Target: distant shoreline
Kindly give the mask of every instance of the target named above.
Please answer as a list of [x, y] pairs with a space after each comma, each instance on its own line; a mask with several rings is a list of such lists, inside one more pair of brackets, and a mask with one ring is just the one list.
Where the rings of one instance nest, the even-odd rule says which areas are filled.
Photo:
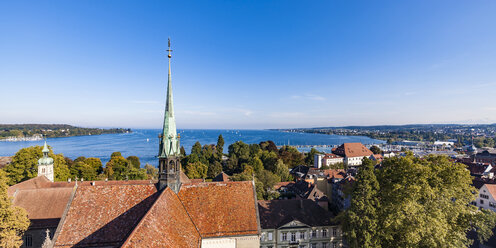
[[101, 128], [86, 128], [73, 126], [65, 124], [0, 124], [0, 141], [8, 142], [31, 141], [38, 141], [44, 138], [58, 138], [63, 137], [86, 136], [108, 134], [131, 133], [132, 129], [118, 128], [105, 129]]

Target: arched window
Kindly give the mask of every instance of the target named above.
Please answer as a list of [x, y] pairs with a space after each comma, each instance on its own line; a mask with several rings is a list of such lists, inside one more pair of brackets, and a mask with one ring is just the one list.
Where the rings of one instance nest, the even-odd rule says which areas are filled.
[[170, 173], [174, 173], [175, 167], [176, 166], [174, 161], [172, 159], [169, 163], [169, 171]]

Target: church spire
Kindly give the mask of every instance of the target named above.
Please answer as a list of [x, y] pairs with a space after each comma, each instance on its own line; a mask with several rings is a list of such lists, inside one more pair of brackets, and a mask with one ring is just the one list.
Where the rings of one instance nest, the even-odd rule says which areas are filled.
[[168, 81], [167, 90], [166, 105], [164, 117], [164, 123], [162, 132], [161, 137], [159, 151], [159, 156], [164, 158], [175, 155], [179, 155], [179, 140], [177, 135], [173, 105], [172, 83], [171, 76], [171, 55], [170, 38], [168, 41]]
[[166, 102], [164, 117], [164, 121], [162, 133], [159, 136], [160, 140], [159, 145], [159, 189], [163, 189], [166, 187], [170, 187], [174, 192], [178, 193], [181, 184], [180, 179], [180, 173], [181, 167], [180, 163], [179, 140], [179, 135], [177, 134], [174, 114], [171, 73], [171, 53], [170, 38], [168, 41], [168, 80]]

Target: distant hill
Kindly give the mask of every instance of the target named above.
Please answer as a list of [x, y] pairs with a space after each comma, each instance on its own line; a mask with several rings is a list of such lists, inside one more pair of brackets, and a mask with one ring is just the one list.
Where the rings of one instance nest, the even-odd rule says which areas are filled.
[[56, 137], [82, 136], [87, 135], [95, 135], [115, 133], [122, 133], [131, 132], [131, 129], [115, 128], [110, 129], [94, 128], [90, 128], [76, 127], [71, 125], [63, 124], [0, 124], [0, 139], [5, 139], [9, 137], [15, 137], [19, 138], [36, 136], [43, 135], [49, 138]]

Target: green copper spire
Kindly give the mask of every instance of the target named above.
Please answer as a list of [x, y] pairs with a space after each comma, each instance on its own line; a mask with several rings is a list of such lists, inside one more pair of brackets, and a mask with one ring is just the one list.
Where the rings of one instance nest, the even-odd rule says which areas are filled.
[[167, 158], [171, 156], [179, 156], [179, 138], [177, 134], [174, 115], [173, 106], [172, 86], [171, 73], [171, 59], [170, 38], [168, 44], [169, 49], [167, 50], [168, 52], [169, 65], [168, 72], [168, 83], [166, 104], [165, 111], [163, 130], [160, 136], [159, 154], [159, 158]]

